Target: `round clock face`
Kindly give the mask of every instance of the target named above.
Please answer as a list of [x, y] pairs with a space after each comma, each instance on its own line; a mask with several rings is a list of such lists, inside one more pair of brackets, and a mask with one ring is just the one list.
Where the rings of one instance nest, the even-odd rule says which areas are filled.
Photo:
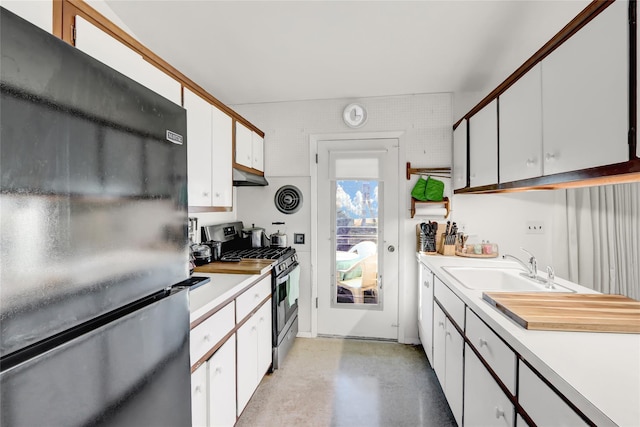
[[343, 120], [349, 127], [356, 128], [360, 127], [365, 124], [367, 118], [367, 114], [366, 110], [362, 105], [354, 103], [346, 106], [343, 112]]

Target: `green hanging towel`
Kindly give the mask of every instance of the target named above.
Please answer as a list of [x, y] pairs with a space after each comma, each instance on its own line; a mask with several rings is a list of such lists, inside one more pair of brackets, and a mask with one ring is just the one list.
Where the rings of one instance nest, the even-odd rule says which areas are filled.
[[428, 177], [425, 188], [425, 199], [421, 200], [438, 201], [442, 201], [444, 192], [444, 183], [438, 180], [431, 177]]
[[418, 180], [414, 186], [411, 192], [411, 196], [417, 200], [424, 201], [428, 200], [427, 199], [426, 194], [427, 180], [425, 180], [421, 175]]

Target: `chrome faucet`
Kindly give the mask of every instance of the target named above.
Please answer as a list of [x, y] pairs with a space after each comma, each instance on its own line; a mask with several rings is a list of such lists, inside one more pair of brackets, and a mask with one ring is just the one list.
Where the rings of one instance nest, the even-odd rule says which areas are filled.
[[537, 275], [537, 261], [534, 255], [528, 251], [523, 248], [519, 248], [530, 256], [528, 264], [527, 264], [518, 258], [512, 255], [508, 254], [503, 255], [503, 259], [512, 259], [519, 263], [523, 267], [527, 273], [527, 276], [535, 279]]

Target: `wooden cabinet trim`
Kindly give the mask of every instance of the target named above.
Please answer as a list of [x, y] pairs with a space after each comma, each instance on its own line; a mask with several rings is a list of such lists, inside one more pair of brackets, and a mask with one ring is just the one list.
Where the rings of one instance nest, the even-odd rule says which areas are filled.
[[576, 188], [589, 186], [619, 184], [640, 181], [640, 159], [637, 158], [626, 162], [574, 171], [561, 173], [522, 180], [478, 187], [471, 187], [454, 190], [454, 194], [477, 193], [485, 193], [512, 192], [534, 190], [547, 190], [567, 188]]
[[504, 92], [520, 78], [538, 63], [551, 53], [604, 10], [612, 4], [615, 0], [594, 0], [551, 39], [536, 52], [517, 69], [467, 113], [454, 124], [453, 128], [455, 129], [463, 119], [468, 119]]
[[181, 84], [233, 118], [264, 137], [264, 133], [239, 114], [216, 98], [138, 41], [82, 0], [53, 0], [53, 34], [71, 45], [75, 45], [74, 35], [75, 15], [80, 16], [142, 56], [147, 61], [177, 81]]

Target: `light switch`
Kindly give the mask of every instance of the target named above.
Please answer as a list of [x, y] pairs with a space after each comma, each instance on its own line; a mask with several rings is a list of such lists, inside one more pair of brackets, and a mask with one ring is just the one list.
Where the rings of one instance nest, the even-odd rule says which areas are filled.
[[301, 233], [294, 233], [294, 243], [297, 244], [304, 244], [305, 242], [305, 234]]

